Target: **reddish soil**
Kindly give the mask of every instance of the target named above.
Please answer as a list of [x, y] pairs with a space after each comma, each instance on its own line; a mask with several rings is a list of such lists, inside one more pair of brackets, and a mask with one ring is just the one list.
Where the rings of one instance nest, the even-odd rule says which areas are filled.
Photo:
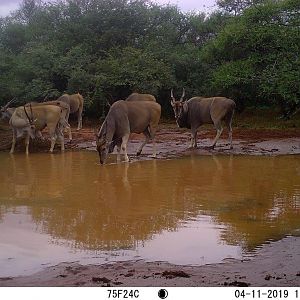
[[[221, 154], [300, 154], [300, 128], [290, 129], [256, 129], [234, 128], [233, 133], [233, 150], [229, 150], [227, 138], [228, 134], [225, 129], [215, 149], [214, 150], [205, 148], [210, 145], [215, 135], [215, 130], [211, 127], [203, 127], [198, 133], [198, 149], [193, 149], [189, 148], [190, 142], [190, 130], [178, 128], [174, 123], [162, 123], [156, 135], [158, 158], [163, 158], [193, 154], [198, 155]], [[95, 150], [95, 129], [97, 127], [90, 124], [84, 127], [81, 131], [72, 130], [73, 134], [73, 138], [72, 142], [66, 142], [66, 149], [80, 149]], [[129, 155], [132, 160], [141, 159], [146, 159], [152, 151], [152, 145], [148, 143], [145, 147], [142, 155], [138, 158], [134, 155], [139, 143], [144, 137], [140, 134], [132, 134], [128, 146], [128, 151]], [[0, 150], [5, 151], [9, 150], [11, 143], [11, 131], [6, 125], [0, 128]], [[44, 132], [45, 140], [37, 140], [31, 141], [30, 148], [30, 152], [46, 152], [50, 147], [50, 142], [47, 138], [47, 133]], [[17, 144], [16, 151], [24, 151], [24, 143], [20, 140]], [[60, 150], [56, 145], [56, 151]]]

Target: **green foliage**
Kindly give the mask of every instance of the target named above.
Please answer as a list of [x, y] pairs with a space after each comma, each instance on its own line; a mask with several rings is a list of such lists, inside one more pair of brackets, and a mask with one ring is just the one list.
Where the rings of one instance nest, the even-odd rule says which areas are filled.
[[240, 14], [247, 8], [263, 2], [265, 1], [263, 0], [216, 0], [217, 4], [220, 9], [223, 10], [228, 13], [236, 15]]
[[102, 79], [102, 85], [107, 89], [120, 88], [124, 87], [129, 89], [157, 94], [158, 91], [164, 87], [170, 87], [174, 83], [175, 79], [172, 75], [172, 70], [169, 65], [161, 60], [156, 58], [153, 53], [130, 47], [128, 47], [121, 49], [119, 48], [111, 50], [106, 58], [97, 60], [97, 73]]
[[207, 85], [214, 93], [225, 94], [236, 98], [242, 108], [246, 105], [262, 105], [275, 103], [281, 106], [283, 112], [287, 115], [295, 110], [299, 102], [299, 94], [300, 90], [299, 81], [300, 69], [299, 56], [300, 34], [299, 28], [300, 22], [299, 10], [300, 6], [299, 2], [287, 0], [281, 1], [266, 1], [262, 4], [246, 9], [242, 15], [231, 19], [229, 24], [221, 31], [217, 38], [208, 43], [202, 52], [203, 58], [212, 67], [209, 73], [209, 81]]
[[279, 104], [285, 114], [289, 115], [299, 107], [299, 47], [300, 43], [299, 30], [299, 2], [295, 0], [278, 0], [274, 1], [252, 0], [218, 0], [219, 10], [208, 16], [202, 13], [183, 13], [174, 5], [161, 6], [147, 0], [70, 0], [44, 3], [38, 0], [24, 0], [20, 8], [9, 17], [0, 18], [0, 79], [1, 105], [15, 96], [22, 102], [33, 100], [42, 100], [48, 93], [50, 98], [55, 98], [65, 92], [81, 92], [87, 101], [87, 114], [101, 116], [107, 100], [123, 99], [134, 91], [154, 94], [163, 106], [163, 113], [167, 115], [171, 109], [169, 102], [169, 92], [172, 87], [176, 95], [184, 87], [188, 96], [201, 95], [205, 96], [222, 95], [234, 98], [239, 107]]

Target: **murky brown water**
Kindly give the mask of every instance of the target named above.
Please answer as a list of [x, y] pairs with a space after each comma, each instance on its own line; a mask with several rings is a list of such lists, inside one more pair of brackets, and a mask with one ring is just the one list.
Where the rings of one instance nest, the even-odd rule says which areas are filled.
[[182, 159], [145, 161], [128, 164], [115, 164], [100, 166], [96, 152], [69, 152], [64, 154], [51, 155], [47, 153], [26, 155], [18, 154], [11, 156], [5, 152], [0, 154], [0, 276], [6, 276], [31, 273], [45, 266], [65, 261], [78, 261], [82, 263], [100, 263], [128, 259], [162, 260], [180, 264], [201, 264], [219, 262], [228, 257], [240, 258], [265, 243], [274, 240], [278, 240], [287, 235], [298, 233], [300, 228], [300, 156], [263, 157], [245, 156], [190, 157]]

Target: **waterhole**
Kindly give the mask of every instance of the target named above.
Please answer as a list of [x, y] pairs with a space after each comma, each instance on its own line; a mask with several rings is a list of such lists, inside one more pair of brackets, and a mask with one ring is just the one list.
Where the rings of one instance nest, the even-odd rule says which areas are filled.
[[30, 274], [43, 268], [62, 262], [78, 262], [84, 264], [133, 259], [143, 259], [147, 261], [166, 261], [171, 263], [198, 265], [220, 262], [229, 258], [242, 259], [266, 243], [279, 240], [288, 235], [298, 234], [300, 227], [300, 156], [192, 156], [179, 159], [142, 161], [133, 163], [99, 165], [98, 154], [86, 151], [61, 154], [36, 153], [28, 155], [0, 153], [0, 276], [10, 276]]

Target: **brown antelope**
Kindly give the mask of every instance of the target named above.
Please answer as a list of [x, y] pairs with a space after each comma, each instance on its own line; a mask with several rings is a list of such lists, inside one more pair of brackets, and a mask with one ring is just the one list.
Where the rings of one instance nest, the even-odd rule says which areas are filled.
[[179, 101], [176, 101], [173, 95], [173, 91], [171, 89], [171, 102], [178, 127], [191, 129], [191, 147], [197, 147], [197, 132], [200, 126], [204, 124], [214, 124], [217, 131], [216, 136], [210, 148], [214, 148], [223, 130], [222, 123], [223, 121], [228, 128], [229, 134], [230, 149], [232, 149], [232, 121], [236, 105], [233, 100], [223, 97], [212, 97], [208, 98], [198, 97], [194, 97], [184, 102], [185, 91], [183, 88], [183, 93]]
[[141, 154], [143, 147], [151, 138], [153, 142], [153, 157], [156, 157], [156, 147], [154, 138], [158, 125], [161, 113], [161, 107], [158, 103], [151, 101], [127, 101], [119, 100], [112, 104], [108, 113], [96, 137], [97, 150], [98, 152], [101, 164], [105, 163], [108, 153], [112, 152], [115, 145], [117, 145], [117, 162], [120, 162], [120, 151], [123, 150], [126, 162], [130, 161], [127, 154], [127, 143], [131, 132], [132, 133], [143, 133], [146, 138], [137, 151], [137, 155]]
[[82, 96], [79, 93], [75, 94], [71, 94], [73, 95], [65, 94], [64, 94], [56, 100], [64, 102], [70, 105], [70, 113], [72, 114], [74, 113], [78, 113], [78, 123], [77, 130], [80, 130], [82, 127], [82, 116], [84, 100]]

